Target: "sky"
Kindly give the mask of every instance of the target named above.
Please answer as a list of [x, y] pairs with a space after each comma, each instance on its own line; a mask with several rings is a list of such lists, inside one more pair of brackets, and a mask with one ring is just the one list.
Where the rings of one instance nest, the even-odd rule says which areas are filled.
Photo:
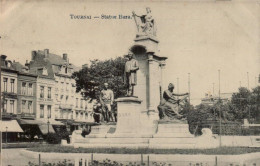
[[[109, 19], [93, 19], [93, 16], [110, 15], [132, 15], [132, 11], [141, 16], [146, 13], [145, 8], [150, 7], [157, 26], [157, 37], [159, 41], [159, 45], [160, 55], [168, 57], [166, 64], [164, 85], [166, 86], [171, 82], [177, 85], [177, 78], [179, 78], [179, 93], [188, 92], [188, 73], [190, 73], [191, 97], [191, 102], [197, 105], [207, 92], [213, 93], [213, 83], [215, 95], [219, 89], [218, 70], [220, 70], [220, 89], [221, 93], [227, 93], [236, 92], [240, 86], [248, 87], [247, 72], [249, 77], [249, 87], [252, 88], [257, 85], [256, 80], [260, 72], [260, 4], [258, 0], [253, 0], [247, 1], [243, 0], [221, 1], [209, 0], [177, 1], [152, 1], [146, 2], [122, 1], [98, 2], [78, 0], [72, 2], [68, 0], [52, 1], [53, 0], [41, 1], [24, 0], [16, 1], [9, 1], [1, 0], [0, 32], [1, 36], [0, 43], [1, 54], [7, 55], [8, 59], [18, 61], [24, 64], [26, 60], [31, 60], [31, 50], [42, 50], [48, 48], [51, 53], [61, 55], [67, 52], [70, 62], [78, 66], [89, 63], [89, 60], [98, 59], [102, 60], [125, 55], [133, 43], [137, 31], [134, 19]], [[70, 14], [79, 15], [91, 15], [92, 19], [71, 19]]]

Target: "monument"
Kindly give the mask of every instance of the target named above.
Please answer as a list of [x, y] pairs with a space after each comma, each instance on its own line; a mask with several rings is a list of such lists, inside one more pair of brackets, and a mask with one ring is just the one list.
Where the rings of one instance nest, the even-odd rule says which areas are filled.
[[156, 35], [156, 26], [155, 21], [152, 16], [150, 8], [146, 8], [147, 14], [139, 16], [133, 12], [133, 17], [137, 27], [137, 33], [132, 46], [129, 47], [128, 60], [125, 65], [125, 82], [127, 86], [127, 96], [116, 99], [117, 105], [118, 120], [116, 126], [112, 125], [103, 125], [93, 127], [90, 134], [84, 138], [74, 140], [74, 147], [104, 147], [149, 148], [195, 148], [198, 140], [189, 132], [189, 128], [187, 122], [178, 120], [163, 122], [159, 120], [159, 113], [157, 108], [162, 98], [163, 98], [162, 91], [164, 76], [163, 75], [167, 57], [161, 56], [158, 47], [159, 40], [158, 42]]

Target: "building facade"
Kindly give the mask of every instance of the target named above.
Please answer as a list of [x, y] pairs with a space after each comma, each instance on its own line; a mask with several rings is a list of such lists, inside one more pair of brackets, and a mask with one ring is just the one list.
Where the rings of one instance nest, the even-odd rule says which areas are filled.
[[36, 117], [36, 85], [37, 75], [35, 74], [29, 73], [28, 67], [24, 66], [18, 62], [14, 62], [13, 65], [16, 71], [18, 71], [17, 88], [17, 96], [18, 94], [17, 101], [17, 112], [18, 118], [33, 119], [37, 118]]
[[[51, 110], [50, 118], [58, 120], [69, 120], [82, 121], [84, 122], [87, 118], [87, 113], [85, 103], [86, 102], [80, 93], [76, 93], [76, 85], [75, 81], [72, 77], [72, 73], [80, 69], [75, 66], [69, 62], [68, 55], [64, 54], [60, 56], [50, 53], [48, 49], [42, 50], [32, 51], [32, 58], [29, 65], [31, 71], [37, 71], [38, 75], [46, 75], [45, 80], [45, 85], [42, 84], [39, 77], [37, 83], [37, 90], [40, 96], [38, 103], [40, 110], [40, 118], [42, 117], [46, 118], [47, 115], [42, 115], [43, 110]], [[46, 97], [45, 92], [47, 95], [51, 94], [51, 98]], [[46, 78], [50, 79], [48, 83], [46, 82]], [[43, 93], [44, 97], [41, 97]], [[53, 83], [50, 82], [53, 81]]]
[[211, 95], [210, 93], [206, 93], [204, 98], [201, 99], [201, 104], [207, 105], [211, 105], [211, 106], [217, 103], [218, 103], [219, 100], [223, 101], [222, 102], [222, 103], [226, 103], [230, 101], [231, 101], [232, 95], [234, 93], [220, 93], [220, 97], [215, 95]]
[[13, 115], [17, 115], [17, 82], [18, 72], [14, 69], [13, 64], [11, 61], [6, 59], [8, 57], [4, 55], [1, 55], [1, 90], [2, 106], [3, 118], [6, 116]]
[[36, 101], [37, 105], [36, 110], [37, 114], [36, 119], [44, 119], [42, 120], [51, 119], [55, 119], [54, 111], [55, 109], [54, 93], [55, 83], [54, 79], [53, 79], [39, 75], [37, 81], [37, 95]]

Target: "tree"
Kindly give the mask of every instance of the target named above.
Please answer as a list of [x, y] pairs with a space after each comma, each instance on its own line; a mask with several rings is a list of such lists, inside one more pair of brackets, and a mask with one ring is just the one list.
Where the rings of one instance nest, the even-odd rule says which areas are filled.
[[234, 119], [242, 121], [244, 119], [249, 119], [249, 121], [253, 119], [259, 120], [259, 111], [260, 97], [259, 92], [260, 94], [260, 86], [258, 86], [254, 88], [253, 87], [252, 92], [246, 88], [244, 87], [239, 88], [239, 89], [238, 93], [234, 93], [232, 97], [231, 103], [233, 107], [233, 110], [231, 110], [232, 115], [233, 113]]
[[233, 104], [234, 108], [233, 112], [232, 112], [236, 120], [241, 120], [245, 118], [249, 118], [249, 109], [248, 109], [251, 93], [247, 88], [243, 87], [241, 87], [238, 92], [233, 94], [232, 96], [231, 103]]
[[202, 134], [201, 131], [202, 128], [206, 127], [205, 124], [208, 123], [208, 120], [214, 119], [212, 112], [212, 106], [202, 104], [195, 106], [195, 109], [189, 112], [187, 118], [189, 126], [189, 128], [190, 132], [195, 134], [196, 135], [200, 135]]
[[77, 92], [81, 92], [86, 98], [98, 99], [99, 93], [103, 87], [104, 83], [108, 83], [110, 87], [113, 91], [115, 96], [115, 98], [126, 95], [126, 88], [124, 84], [124, 66], [126, 61], [125, 59], [121, 57], [116, 57], [118, 58], [101, 61], [96, 59], [91, 61], [90, 67], [86, 67], [79, 71], [74, 73], [72, 77], [76, 80], [76, 90]]
[[260, 86], [256, 86], [258, 87], [253, 88], [251, 96], [249, 100], [250, 104], [249, 108], [250, 108], [251, 117], [254, 117], [256, 121], [256, 123], [259, 123], [260, 121]]

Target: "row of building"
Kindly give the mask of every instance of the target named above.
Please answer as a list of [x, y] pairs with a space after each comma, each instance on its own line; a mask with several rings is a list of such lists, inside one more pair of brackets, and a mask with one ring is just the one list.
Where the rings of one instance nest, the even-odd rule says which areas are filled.
[[42, 124], [47, 123], [53, 125], [63, 125], [67, 122], [71, 124], [73, 123], [78, 125], [86, 123], [92, 123], [93, 119], [91, 115], [91, 110], [87, 110], [87, 102], [81, 94], [76, 92], [76, 83], [72, 76], [73, 72], [80, 70], [81, 68], [75, 66], [69, 62], [68, 55], [64, 54], [61, 56], [50, 53], [48, 49], [43, 50], [32, 51], [31, 56], [31, 62], [26, 61], [25, 66], [18, 62], [8, 60], [7, 56], [1, 54], [1, 82], [2, 114], [3, 120], [16, 118], [22, 124], [35, 124], [39, 123]]
[[212, 106], [213, 105], [219, 102], [219, 100], [221, 100], [223, 104], [230, 102], [232, 98], [233, 93], [220, 93], [220, 96], [213, 94], [213, 95], [209, 92], [207, 93], [206, 93], [204, 98], [201, 99], [201, 104], [208, 105]]

